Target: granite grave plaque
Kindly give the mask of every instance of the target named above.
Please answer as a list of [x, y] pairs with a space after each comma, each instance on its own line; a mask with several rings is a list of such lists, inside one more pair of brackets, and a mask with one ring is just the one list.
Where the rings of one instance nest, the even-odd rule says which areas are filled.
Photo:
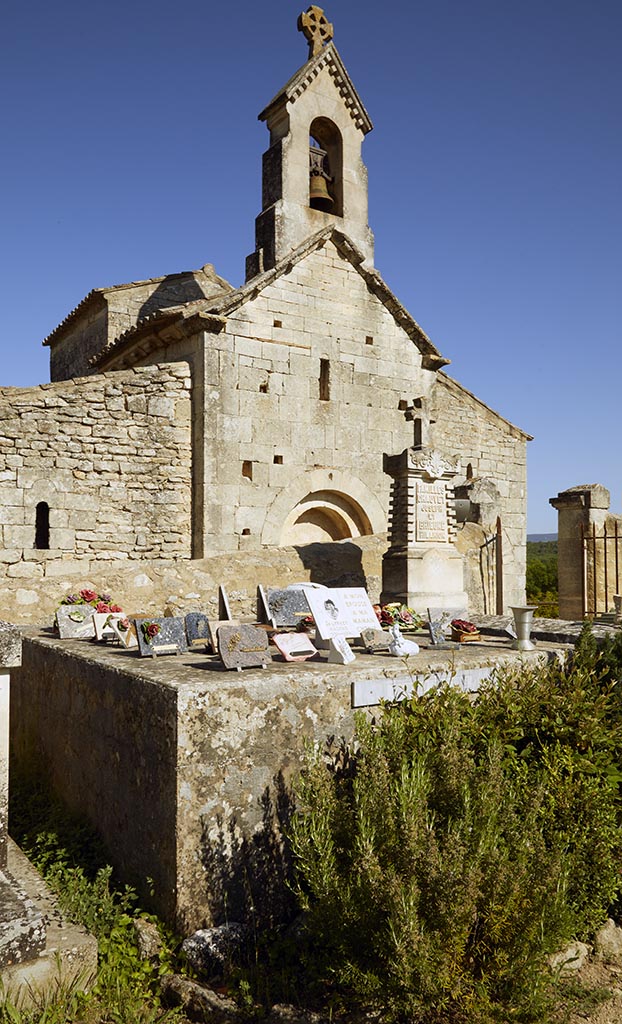
[[209, 620], [207, 615], [203, 613], [194, 612], [186, 614], [185, 619], [185, 627], [188, 646], [190, 650], [198, 648], [203, 648], [211, 643]]
[[269, 589], [267, 594], [269, 619], [275, 627], [294, 627], [303, 619], [312, 613], [307, 599], [305, 590], [295, 587], [282, 589]]
[[239, 621], [226, 619], [224, 620], [218, 619], [209, 621], [209, 641], [213, 654], [218, 655], [219, 653], [218, 638], [218, 629], [222, 626], [230, 625], [239, 626]]
[[285, 634], [275, 634], [272, 639], [274, 644], [285, 660], [286, 661], [304, 661], [316, 656], [318, 652], [306, 633], [287, 633]]
[[93, 619], [94, 609], [91, 605], [83, 604], [61, 605], [56, 612], [56, 621], [61, 639], [93, 639], [95, 635], [95, 629]]
[[229, 623], [218, 627], [217, 634], [219, 652], [225, 668], [229, 670], [256, 667], [266, 667], [271, 658], [268, 648], [268, 638], [266, 632], [252, 625], [242, 624], [236, 626]]
[[140, 655], [154, 657], [164, 654], [178, 654], [187, 652], [187, 646], [184, 621], [181, 617], [159, 617], [155, 618], [136, 619], [135, 623]]

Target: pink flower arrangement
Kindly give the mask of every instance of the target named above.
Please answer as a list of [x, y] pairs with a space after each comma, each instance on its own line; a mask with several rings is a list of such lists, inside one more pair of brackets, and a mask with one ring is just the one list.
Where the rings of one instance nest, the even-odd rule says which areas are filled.
[[61, 603], [63, 605], [76, 605], [87, 604], [91, 606], [99, 613], [121, 613], [122, 609], [119, 605], [112, 603], [111, 595], [104, 593], [99, 595], [93, 590], [89, 588], [84, 588], [77, 593], [73, 593], [66, 596]]
[[411, 608], [398, 602], [383, 605], [377, 604], [373, 606], [377, 617], [381, 625], [392, 625], [396, 622], [401, 625], [412, 628], [419, 628], [423, 623], [422, 618]]

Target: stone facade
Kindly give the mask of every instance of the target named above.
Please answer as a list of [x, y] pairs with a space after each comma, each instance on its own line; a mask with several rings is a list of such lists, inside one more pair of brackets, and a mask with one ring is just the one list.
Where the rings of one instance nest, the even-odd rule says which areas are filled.
[[124, 562], [128, 560], [189, 557], [191, 501], [191, 408], [189, 367], [183, 363], [105, 374], [30, 389], [0, 389], [0, 579], [19, 581], [19, 586], [48, 577], [68, 576], [88, 570], [93, 561]]
[[622, 588], [622, 517], [610, 512], [610, 490], [599, 484], [585, 484], [565, 489], [549, 502], [558, 512], [558, 587], [560, 616], [567, 619], [582, 619], [586, 615], [618, 614], [614, 597], [620, 595]]

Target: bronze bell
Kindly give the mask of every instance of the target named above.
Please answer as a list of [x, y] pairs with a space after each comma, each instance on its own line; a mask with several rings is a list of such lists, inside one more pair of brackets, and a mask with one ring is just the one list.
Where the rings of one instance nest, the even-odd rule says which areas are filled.
[[334, 201], [328, 191], [326, 178], [322, 175], [311, 175], [310, 180], [310, 205], [313, 209], [317, 209], [326, 212], [331, 212]]
[[330, 213], [334, 202], [328, 190], [327, 182], [332, 180], [325, 170], [324, 162], [327, 156], [326, 151], [316, 146], [310, 146], [310, 204], [311, 208]]

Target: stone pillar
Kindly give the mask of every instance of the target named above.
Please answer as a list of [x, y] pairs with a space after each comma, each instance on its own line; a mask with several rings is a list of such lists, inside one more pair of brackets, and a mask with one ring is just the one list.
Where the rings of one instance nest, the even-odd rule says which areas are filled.
[[384, 455], [383, 469], [392, 479], [389, 521], [389, 548], [383, 559], [383, 579], [382, 602], [401, 601], [423, 613], [427, 607], [466, 608], [468, 600], [464, 588], [462, 557], [453, 544], [456, 526], [453, 490], [450, 483], [458, 471], [457, 458], [445, 455], [431, 448], [409, 448], [397, 456]]
[[[597, 585], [593, 572], [584, 572], [582, 530], [589, 527], [602, 528], [608, 513], [610, 502], [610, 492], [600, 484], [574, 486], [561, 492], [548, 502], [558, 511], [558, 577], [559, 613], [561, 618], [569, 620], [581, 619], [586, 611], [594, 606], [594, 589]], [[584, 596], [587, 608], [583, 607]]]

